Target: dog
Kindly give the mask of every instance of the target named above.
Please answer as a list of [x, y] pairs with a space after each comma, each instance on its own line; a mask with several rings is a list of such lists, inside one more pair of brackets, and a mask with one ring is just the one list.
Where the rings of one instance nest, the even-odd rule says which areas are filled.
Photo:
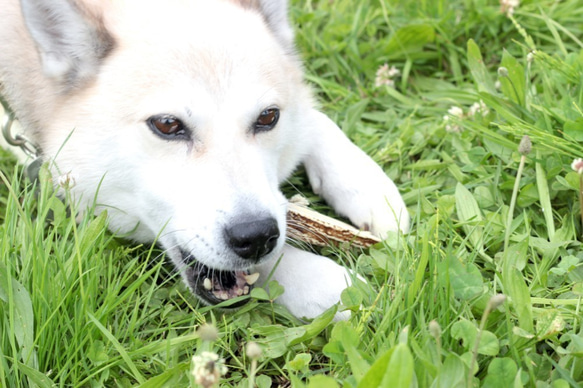
[[[286, 201], [279, 186], [302, 163], [314, 192], [359, 228], [383, 237], [390, 231], [408, 231], [410, 219], [399, 190], [374, 161], [352, 143], [328, 117], [318, 111], [309, 87], [305, 83], [285, 0], [0, 0], [0, 92], [20, 123], [27, 138], [38, 147], [42, 160], [49, 162], [55, 181], [66, 174], [71, 183], [71, 195], [82, 210], [94, 204], [97, 212], [107, 211], [110, 230], [142, 243], [158, 241], [192, 292], [203, 302], [212, 306], [248, 293], [256, 281], [263, 282], [270, 276], [286, 289], [277, 301], [298, 317], [313, 318], [340, 301], [341, 294], [355, 276], [330, 259], [286, 245]], [[336, 315], [336, 319], [346, 319], [346, 311]]]

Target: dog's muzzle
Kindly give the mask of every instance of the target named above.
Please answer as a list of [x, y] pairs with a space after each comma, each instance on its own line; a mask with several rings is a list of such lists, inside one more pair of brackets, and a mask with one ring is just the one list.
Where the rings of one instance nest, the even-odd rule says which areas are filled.
[[[259, 273], [253, 273], [243, 270], [234, 271], [214, 269], [199, 262], [189, 253], [181, 251], [182, 261], [188, 265], [184, 270], [187, 282], [192, 291], [206, 304], [214, 305], [249, 294], [259, 277]], [[258, 263], [260, 259], [272, 252], [277, 245], [280, 236], [280, 232], [276, 219], [271, 217], [255, 218], [241, 218], [242, 221], [232, 223], [224, 229], [224, 239], [229, 248], [238, 256], [252, 264]], [[249, 298], [241, 298], [235, 302], [228, 307], [239, 307], [247, 302]]]

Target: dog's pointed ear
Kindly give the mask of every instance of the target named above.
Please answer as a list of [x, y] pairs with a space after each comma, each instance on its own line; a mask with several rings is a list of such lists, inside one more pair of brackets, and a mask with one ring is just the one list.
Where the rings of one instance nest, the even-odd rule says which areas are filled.
[[114, 41], [104, 27], [100, 16], [92, 10], [86, 9], [74, 0], [21, 0], [22, 11], [25, 23], [38, 49], [42, 63], [44, 73], [48, 76], [64, 83], [69, 87], [74, 86], [92, 77], [96, 72], [101, 62], [114, 47]]
[[282, 45], [287, 49], [292, 49], [294, 45], [294, 35], [293, 30], [289, 22], [288, 13], [288, 0], [235, 0], [235, 2], [247, 8], [255, 9], [260, 12], [269, 28]]

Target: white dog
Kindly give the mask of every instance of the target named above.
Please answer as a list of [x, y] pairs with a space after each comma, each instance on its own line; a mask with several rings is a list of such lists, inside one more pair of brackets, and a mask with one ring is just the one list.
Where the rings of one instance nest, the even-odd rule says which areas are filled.
[[71, 193], [83, 209], [97, 200], [97, 211], [107, 210], [110, 229], [141, 242], [159, 241], [192, 291], [205, 303], [214, 304], [248, 293], [257, 276], [248, 275], [258, 270], [261, 282], [271, 273], [286, 291], [278, 300], [298, 317], [314, 317], [339, 301], [341, 291], [350, 283], [349, 272], [329, 259], [286, 246], [286, 200], [278, 188], [300, 163], [304, 165], [314, 191], [357, 226], [383, 237], [389, 231], [408, 230], [409, 216], [395, 184], [323, 114], [317, 111], [296, 53], [285, 0], [0, 0], [0, 92], [24, 128], [25, 135], [37, 145], [44, 160], [51, 162], [54, 177], [68, 173], [76, 180]]

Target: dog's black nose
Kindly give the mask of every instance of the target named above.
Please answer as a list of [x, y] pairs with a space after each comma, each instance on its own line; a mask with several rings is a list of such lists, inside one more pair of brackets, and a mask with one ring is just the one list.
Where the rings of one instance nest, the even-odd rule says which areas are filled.
[[280, 234], [276, 219], [271, 218], [265, 218], [253, 220], [248, 220], [230, 225], [224, 230], [226, 242], [237, 255], [244, 259], [256, 261], [271, 252], [277, 244]]

